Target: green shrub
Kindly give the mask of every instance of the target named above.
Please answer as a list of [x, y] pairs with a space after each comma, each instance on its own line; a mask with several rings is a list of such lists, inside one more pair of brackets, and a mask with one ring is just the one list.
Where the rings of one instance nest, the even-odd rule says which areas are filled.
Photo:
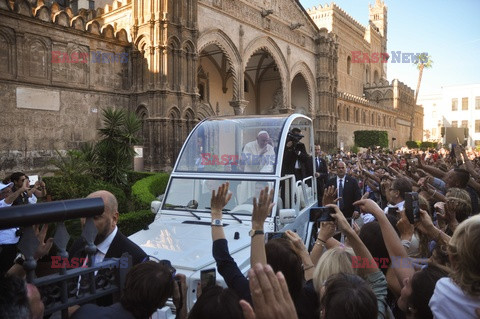
[[406, 145], [409, 149], [415, 149], [420, 147], [420, 143], [416, 141], [408, 141], [407, 140]]
[[143, 172], [133, 171], [129, 171], [127, 174], [128, 181], [129, 185], [132, 185], [137, 182], [137, 181], [147, 177], [155, 175], [159, 173], [149, 172]]
[[365, 130], [361, 131], [354, 131], [354, 137], [355, 145], [366, 148], [379, 146], [383, 148], [388, 148], [388, 143], [389, 143], [387, 131]]
[[79, 176], [70, 176], [70, 178], [66, 178], [62, 176], [44, 177], [43, 179], [46, 184], [49, 193], [52, 197], [53, 200], [64, 200], [69, 199], [84, 198], [91, 193], [100, 190], [106, 190], [114, 194], [117, 199], [120, 213], [124, 213], [128, 211], [128, 205], [127, 198], [124, 191], [120, 188], [114, 185], [92, 177], [87, 175], [81, 175]]
[[120, 215], [117, 223], [118, 227], [126, 237], [148, 227], [148, 225], [152, 223], [154, 219], [155, 215], [149, 210], [141, 210], [139, 211], [131, 212]]
[[357, 145], [353, 145], [350, 149], [351, 152], [357, 154], [359, 151], [359, 147]]
[[141, 209], [147, 209], [150, 207], [150, 203], [155, 200], [157, 196], [164, 193], [166, 189], [169, 177], [169, 174], [165, 173], [158, 173], [154, 175], [140, 180], [135, 183], [132, 187], [131, 199], [133, 203], [134, 208], [138, 210]]

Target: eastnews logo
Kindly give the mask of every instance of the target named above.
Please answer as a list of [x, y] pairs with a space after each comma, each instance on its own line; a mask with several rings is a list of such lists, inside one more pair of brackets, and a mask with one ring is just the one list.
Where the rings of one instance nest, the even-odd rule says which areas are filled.
[[396, 51], [391, 51], [391, 56], [386, 52], [375, 52], [373, 53], [357, 51], [351, 51], [352, 58], [351, 63], [376, 63], [380, 62], [383, 63], [387, 63], [390, 57], [391, 57], [390, 63], [427, 63], [429, 59], [428, 52], [420, 53], [416, 53]]
[[101, 63], [128, 63], [128, 52], [116, 53], [97, 51], [91, 51], [90, 54], [86, 52], [74, 52], [70, 53], [61, 51], [52, 51], [51, 63]]
[[[65, 269], [84, 268], [88, 268], [88, 258], [73, 257], [69, 259], [64, 257], [58, 256], [51, 256], [52, 261], [51, 268], [54, 269], [67, 268]], [[128, 257], [120, 257], [118, 267], [124, 269], [128, 268]], [[109, 258], [106, 258], [102, 261], [106, 261], [110, 260]]]
[[413, 260], [409, 258], [405, 258], [397, 256], [393, 256], [392, 258], [382, 258], [374, 257], [373, 261], [367, 258], [359, 256], [351, 256], [352, 268], [356, 269], [361, 268], [365, 269], [372, 268], [415, 268], [415, 265], [419, 265], [424, 264], [429, 260], [424, 259]]

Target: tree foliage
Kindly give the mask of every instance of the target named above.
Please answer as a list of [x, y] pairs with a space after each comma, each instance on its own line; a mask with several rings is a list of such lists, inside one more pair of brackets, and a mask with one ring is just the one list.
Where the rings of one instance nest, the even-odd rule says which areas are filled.
[[365, 130], [360, 131], [355, 131], [354, 134], [355, 145], [366, 148], [379, 146], [383, 148], [388, 148], [388, 135], [387, 131]]
[[[128, 181], [127, 174], [133, 167], [133, 160], [135, 153], [132, 147], [140, 141], [135, 136], [141, 128], [141, 122], [134, 113], [121, 109], [105, 108], [102, 112], [102, 127], [99, 129], [100, 139], [97, 143], [86, 143], [81, 146], [80, 150], [69, 150], [65, 156], [57, 152], [59, 158], [52, 163], [59, 169], [59, 174], [69, 180], [73, 180], [82, 175], [89, 175], [109, 183], [123, 187], [127, 185]], [[72, 187], [75, 187], [75, 183], [72, 183]], [[75, 193], [73, 188], [71, 193]]]
[[99, 129], [101, 140], [97, 142], [94, 148], [95, 158], [96, 163], [104, 180], [117, 184], [127, 185], [127, 172], [132, 169], [133, 164], [133, 160], [135, 153], [132, 147], [140, 141], [135, 137], [137, 133], [141, 128], [141, 122], [134, 114], [121, 109], [117, 110], [111, 108], [107, 108], [102, 111], [103, 121], [103, 127]]

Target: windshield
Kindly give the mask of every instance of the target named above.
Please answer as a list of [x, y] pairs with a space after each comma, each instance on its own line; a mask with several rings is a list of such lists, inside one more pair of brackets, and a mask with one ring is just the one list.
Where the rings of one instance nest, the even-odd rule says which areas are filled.
[[271, 190], [275, 185], [274, 180], [251, 180], [247, 181], [237, 180], [213, 179], [197, 178], [199, 179], [185, 178], [172, 178], [168, 192], [164, 201], [163, 210], [186, 210], [196, 212], [210, 212], [210, 203], [212, 190], [217, 190], [222, 183], [229, 181], [230, 185], [229, 189], [233, 196], [224, 209], [235, 215], [251, 215], [253, 208], [253, 197], [258, 197], [261, 190], [268, 186]]
[[201, 123], [190, 136], [181, 154], [176, 171], [181, 172], [218, 172], [234, 174], [239, 173], [256, 173], [275, 174], [279, 143], [286, 117], [272, 117], [270, 118], [225, 118], [208, 120]]

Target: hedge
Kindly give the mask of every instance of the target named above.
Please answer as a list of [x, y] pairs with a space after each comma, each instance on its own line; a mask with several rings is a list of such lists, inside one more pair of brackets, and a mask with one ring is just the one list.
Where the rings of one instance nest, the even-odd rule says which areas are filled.
[[169, 174], [165, 173], [158, 173], [154, 175], [140, 180], [135, 183], [132, 187], [131, 199], [135, 210], [148, 209], [150, 208], [150, 203], [155, 200], [157, 196], [164, 193], [166, 189], [169, 178]]
[[121, 188], [114, 185], [92, 177], [87, 175], [80, 175], [82, 176], [71, 177], [67, 179], [61, 176], [44, 177], [43, 180], [47, 186], [48, 194], [52, 196], [52, 200], [63, 200], [80, 198], [84, 198], [91, 193], [100, 190], [106, 190], [114, 194], [117, 199], [120, 213], [126, 213], [128, 210], [128, 204], [126, 194]]
[[438, 144], [437, 142], [422, 141], [407, 141], [406, 144], [407, 147], [411, 149], [414, 148], [419, 148], [423, 150], [426, 150], [430, 148], [435, 148], [439, 145]]
[[387, 131], [365, 130], [355, 131], [354, 136], [355, 146], [362, 147], [366, 148], [379, 146], [383, 148], [388, 148], [389, 141], [388, 139], [388, 135]]
[[127, 177], [128, 183], [129, 185], [133, 185], [135, 183], [139, 180], [158, 174], [159, 173], [149, 172], [143, 172], [135, 171], [131, 171], [127, 173]]
[[141, 210], [139, 211], [131, 212], [119, 215], [119, 219], [117, 224], [119, 228], [125, 236], [129, 236], [143, 229], [148, 229], [148, 225], [152, 223], [154, 220], [155, 215], [149, 210]]
[[406, 145], [409, 149], [415, 149], [420, 147], [420, 142], [414, 141], [408, 141], [407, 140]]
[[438, 143], [436, 142], [423, 141], [420, 143], [420, 147], [422, 150], [426, 150], [430, 148], [436, 148], [438, 145]]

